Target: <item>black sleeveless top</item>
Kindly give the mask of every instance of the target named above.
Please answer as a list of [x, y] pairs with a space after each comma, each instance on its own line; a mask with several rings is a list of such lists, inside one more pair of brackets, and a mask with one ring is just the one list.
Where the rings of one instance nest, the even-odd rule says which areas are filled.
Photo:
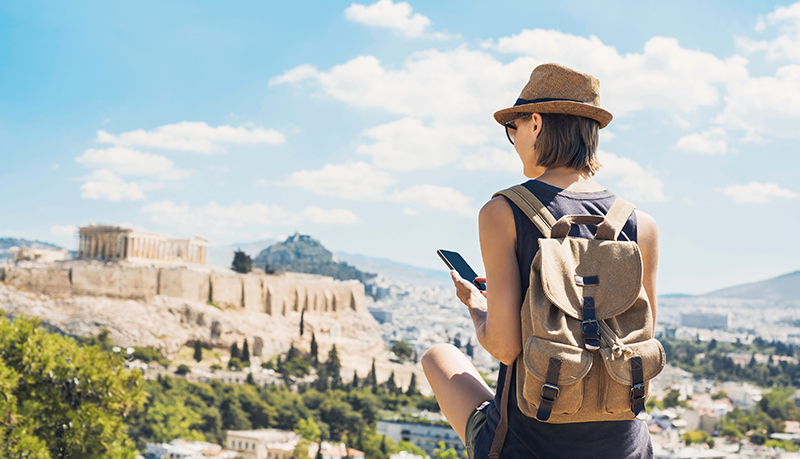
[[[650, 437], [645, 423], [637, 420], [559, 424], [544, 423], [526, 416], [519, 410], [516, 400], [516, 372], [515, 365], [510, 368], [500, 363], [495, 400], [486, 407], [487, 420], [477, 437], [473, 458], [487, 458], [500, 416], [499, 409], [505, 377], [510, 373], [511, 380], [508, 409], [509, 421], [508, 430], [501, 458], [526, 458], [539, 459], [566, 458], [653, 459], [653, 452]], [[609, 191], [591, 192], [573, 192], [555, 187], [536, 180], [531, 180], [522, 184], [535, 195], [557, 220], [564, 215], [577, 214], [604, 215], [615, 201], [615, 195]], [[507, 200], [511, 206], [515, 220], [517, 240], [516, 254], [518, 261], [523, 299], [528, 288], [531, 264], [539, 248], [538, 241], [543, 235], [516, 205]], [[629, 219], [617, 240], [637, 241], [635, 213]], [[593, 226], [578, 225], [571, 228], [569, 236], [591, 238], [595, 230]]]

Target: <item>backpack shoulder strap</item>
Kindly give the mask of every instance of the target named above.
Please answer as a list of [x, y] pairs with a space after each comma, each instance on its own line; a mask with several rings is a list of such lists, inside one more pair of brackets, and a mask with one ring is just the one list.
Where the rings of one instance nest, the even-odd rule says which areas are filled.
[[615, 241], [618, 237], [630, 216], [637, 207], [621, 198], [617, 197], [605, 217], [607, 222], [615, 229], [614, 239]]
[[519, 207], [541, 232], [545, 238], [551, 238], [551, 230], [556, 220], [540, 201], [525, 187], [521, 185], [516, 185], [507, 189], [499, 191], [492, 196], [493, 198], [501, 194], [506, 197]]

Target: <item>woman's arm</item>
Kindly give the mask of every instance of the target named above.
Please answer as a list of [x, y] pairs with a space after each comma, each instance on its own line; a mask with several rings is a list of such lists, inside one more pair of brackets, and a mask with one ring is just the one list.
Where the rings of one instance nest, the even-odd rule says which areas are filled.
[[658, 228], [654, 219], [646, 213], [636, 210], [637, 224], [637, 230], [638, 234], [637, 238], [643, 262], [643, 283], [651, 308], [654, 328], [656, 323], [657, 311], [657, 297], [656, 284], [658, 260]]
[[459, 277], [453, 276], [459, 298], [468, 307], [475, 326], [477, 338], [482, 347], [494, 357], [506, 365], [511, 365], [521, 351], [521, 326], [520, 321], [521, 289], [516, 253], [516, 231], [513, 213], [510, 206], [504, 198], [498, 197], [488, 202], [481, 210], [479, 216], [479, 225], [480, 241], [487, 282], [487, 290], [485, 298], [476, 288]]

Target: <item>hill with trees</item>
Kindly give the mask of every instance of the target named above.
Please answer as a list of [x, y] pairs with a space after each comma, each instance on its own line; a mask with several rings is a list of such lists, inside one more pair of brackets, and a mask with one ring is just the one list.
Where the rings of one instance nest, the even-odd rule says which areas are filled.
[[375, 274], [364, 272], [346, 263], [340, 261], [317, 240], [308, 235], [296, 233], [284, 241], [273, 245], [262, 251], [253, 261], [253, 267], [263, 269], [268, 272], [272, 270], [280, 272], [293, 272], [315, 274], [331, 277], [338, 280], [358, 280], [364, 282], [375, 277]]

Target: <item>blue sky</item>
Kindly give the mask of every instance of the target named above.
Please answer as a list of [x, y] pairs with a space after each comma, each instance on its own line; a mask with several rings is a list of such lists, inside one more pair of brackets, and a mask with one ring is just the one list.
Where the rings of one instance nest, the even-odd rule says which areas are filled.
[[77, 226], [89, 224], [123, 224], [176, 237], [205, 236], [213, 246], [285, 236], [301, 230], [334, 249], [439, 269], [436, 248], [458, 250], [479, 269], [476, 212], [494, 191], [524, 181], [519, 161], [491, 113], [512, 104], [536, 64], [556, 61], [599, 77], [603, 104], [616, 118], [602, 133], [600, 182], [656, 218], [661, 230], [660, 293], [699, 293], [800, 269], [800, 246], [792, 236], [800, 224], [800, 151], [800, 4], [748, 2], [611, 3], [507, 1], [501, 5], [475, 1], [401, 2], [371, 2], [70, 2], [4, 2], [0, 13], [0, 236], [36, 238], [75, 248]]

